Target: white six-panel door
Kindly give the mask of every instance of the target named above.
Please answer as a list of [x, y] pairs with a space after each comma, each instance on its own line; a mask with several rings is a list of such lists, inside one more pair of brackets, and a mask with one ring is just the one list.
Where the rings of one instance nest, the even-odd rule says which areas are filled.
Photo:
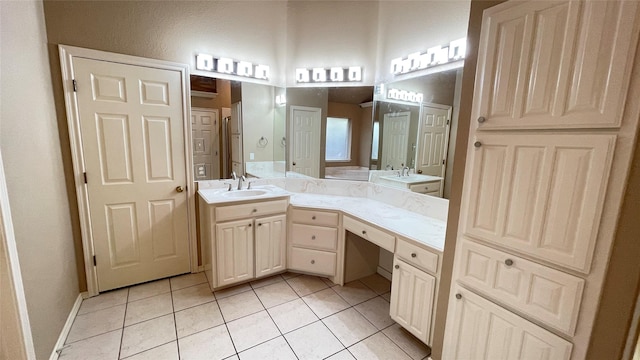
[[421, 108], [421, 116], [419, 128], [417, 161], [416, 162], [416, 173], [419, 169], [423, 174], [444, 177], [445, 171], [445, 163], [449, 132], [449, 123], [451, 110], [426, 105]]
[[384, 170], [388, 165], [393, 169], [399, 170], [404, 166], [408, 166], [407, 161], [408, 142], [410, 123], [410, 112], [400, 112], [398, 113], [392, 113], [384, 114], [383, 125], [382, 148], [382, 154], [381, 165]]
[[195, 180], [207, 180], [220, 178], [220, 167], [219, 118], [217, 109], [201, 109], [197, 110], [192, 110], [191, 114], [192, 132], [193, 154], [193, 171]]
[[291, 106], [290, 112], [291, 126], [291, 141], [290, 160], [291, 170], [298, 173], [316, 178], [320, 177], [320, 166], [319, 161], [321, 129], [321, 109], [319, 108], [296, 106]]
[[180, 72], [89, 59], [75, 58], [73, 68], [77, 83], [77, 98], [87, 182], [91, 229], [96, 259], [98, 290], [103, 291], [190, 271], [186, 184], [181, 77]]

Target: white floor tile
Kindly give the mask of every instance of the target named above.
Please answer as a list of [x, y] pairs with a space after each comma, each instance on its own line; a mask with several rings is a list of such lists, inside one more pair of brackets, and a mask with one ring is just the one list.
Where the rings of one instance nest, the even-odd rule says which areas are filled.
[[182, 338], [178, 340], [181, 360], [215, 360], [224, 359], [235, 354], [235, 350], [228, 331], [225, 325], [222, 325]]
[[326, 360], [355, 360], [355, 359], [348, 350], [344, 350], [327, 358]]
[[381, 330], [385, 328], [394, 324], [394, 322], [389, 315], [390, 311], [390, 305], [387, 301], [382, 298], [378, 296], [374, 298], [355, 306], [355, 309], [374, 325], [377, 329]]
[[304, 360], [311, 359], [323, 359], [344, 349], [344, 347], [322, 322], [319, 321], [284, 335], [290, 345], [299, 359]]
[[273, 284], [258, 288], [254, 290], [256, 294], [259, 298], [265, 308], [269, 308], [294, 300], [299, 298], [298, 296], [285, 281], [281, 281]]
[[227, 326], [237, 351], [240, 352], [249, 348], [267, 341], [280, 335], [278, 329], [266, 311], [261, 311], [261, 312], [227, 323]]
[[173, 309], [171, 293], [165, 293], [155, 296], [146, 298], [128, 303], [127, 306], [125, 321], [125, 326], [129, 326], [141, 322], [172, 313]]
[[388, 292], [383, 294], [380, 296], [388, 302], [390, 302], [391, 294], [391, 292]]
[[318, 320], [318, 318], [301, 298], [272, 308], [268, 309], [269, 313], [279, 329], [283, 334], [312, 323]]
[[327, 288], [329, 289], [322, 290], [303, 297], [304, 301], [319, 318], [323, 318], [336, 313], [351, 306], [337, 294], [332, 288]]
[[354, 355], [356, 359], [361, 360], [377, 359], [382, 360], [410, 360], [412, 359], [382, 333], [378, 333], [370, 337], [350, 347], [349, 346], [349, 351]]
[[215, 301], [183, 310], [175, 313], [176, 327], [178, 338], [181, 338], [195, 333], [204, 330], [218, 326], [224, 323], [222, 316], [216, 301]]
[[224, 298], [218, 301], [219, 306], [225, 321], [228, 322], [264, 310], [264, 308], [260, 301], [253, 291], [247, 291], [239, 294]]
[[352, 308], [346, 310], [325, 318], [322, 321], [341, 342], [344, 346], [348, 347], [375, 333], [377, 330], [373, 325], [354, 309]]
[[327, 288], [328, 286], [318, 277], [306, 275], [302, 275], [300, 276], [291, 278], [286, 280], [296, 293], [301, 297]]
[[91, 298], [84, 299], [78, 312], [79, 315], [94, 311], [100, 310], [118, 305], [125, 304], [127, 301], [128, 293], [128, 289], [121, 289], [107, 292]]
[[110, 332], [83, 340], [71, 344], [67, 347], [64, 348], [59, 357], [60, 360], [118, 360], [119, 347], [122, 334], [122, 330], [120, 329], [115, 331]]
[[124, 317], [126, 305], [120, 305], [112, 307], [76, 316], [65, 343], [67, 344], [122, 328], [124, 321]]
[[202, 284], [193, 286], [172, 292], [174, 311], [179, 311], [191, 307], [210, 302], [215, 300], [215, 298], [209, 287], [208, 283], [204, 283]]
[[333, 291], [334, 290], [351, 305], [356, 305], [360, 303], [375, 297], [378, 295], [359, 281], [354, 281], [341, 286], [333, 287]]
[[264, 278], [250, 282], [251, 288], [256, 289], [279, 282], [284, 281], [283, 277], [280, 275], [277, 275], [265, 278]]
[[383, 330], [383, 333], [393, 341], [397, 345], [401, 348], [414, 360], [419, 360], [429, 355], [431, 352], [430, 348], [404, 329], [399, 324], [395, 324]]
[[379, 295], [389, 292], [391, 289], [391, 282], [387, 279], [380, 275], [376, 273], [376, 274], [371, 275], [364, 278], [360, 279], [361, 282]]
[[130, 287], [128, 301], [130, 302], [154, 296], [165, 293], [169, 293], [171, 291], [169, 279], [164, 279], [151, 282]]
[[177, 340], [172, 342], [168, 343], [132, 356], [125, 359], [127, 360], [178, 360], [178, 351]]
[[221, 290], [215, 291], [214, 294], [217, 300], [218, 300], [235, 295], [248, 291], [252, 290], [252, 287], [248, 284], [241, 284], [243, 285], [239, 285]]
[[285, 280], [300, 276], [301, 276], [301, 274], [289, 272], [286, 272], [282, 274], [282, 276]]
[[240, 360], [263, 360], [267, 359], [278, 360], [297, 360], [296, 356], [289, 346], [284, 338], [281, 336], [249, 349], [243, 352], [239, 353]]
[[171, 314], [130, 326], [124, 328], [121, 347], [120, 357], [127, 357], [150, 349], [169, 342], [176, 340], [174, 316]]
[[187, 274], [171, 278], [170, 281], [171, 287], [171, 291], [176, 291], [188, 287], [208, 282], [204, 273], [205, 272], [199, 272], [201, 273]]

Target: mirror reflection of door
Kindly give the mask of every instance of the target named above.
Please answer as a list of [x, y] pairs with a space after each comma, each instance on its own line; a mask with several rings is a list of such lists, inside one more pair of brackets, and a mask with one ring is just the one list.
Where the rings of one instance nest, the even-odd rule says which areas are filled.
[[447, 147], [448, 143], [449, 123], [451, 111], [451, 107], [447, 106], [432, 104], [434, 105], [425, 105], [422, 107], [421, 118], [419, 127], [418, 146], [416, 172], [423, 174], [444, 177], [445, 173], [445, 163]]
[[193, 109], [191, 113], [192, 127], [193, 151], [193, 168], [195, 180], [199, 180], [216, 179], [220, 178], [220, 169], [219, 136], [218, 128], [219, 118], [217, 109]]
[[232, 104], [231, 111], [230, 126], [229, 124], [230, 134], [230, 139], [231, 145], [230, 149], [231, 167], [232, 171], [238, 176], [244, 174], [243, 155], [242, 123], [242, 102], [237, 102]]
[[291, 171], [316, 178], [319, 178], [320, 172], [319, 160], [321, 129], [321, 108], [298, 106], [291, 106], [291, 140], [290, 167]]
[[384, 114], [382, 144], [382, 155], [381, 164], [383, 168], [396, 169], [402, 169], [403, 166], [407, 166], [406, 161], [407, 157], [410, 120], [410, 112], [400, 112], [398, 113], [390, 113]]

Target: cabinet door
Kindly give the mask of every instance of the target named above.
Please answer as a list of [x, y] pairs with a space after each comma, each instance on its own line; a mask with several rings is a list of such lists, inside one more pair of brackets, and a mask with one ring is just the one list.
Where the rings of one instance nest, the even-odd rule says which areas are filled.
[[640, 3], [632, 1], [529, 1], [518, 4], [507, 4], [485, 12], [481, 37], [476, 80], [480, 85], [476, 87], [474, 108], [472, 118], [484, 117], [486, 121], [476, 123], [480, 129], [577, 128], [618, 127], [620, 123], [637, 42]]
[[464, 233], [491, 242], [585, 273], [589, 271], [599, 225], [616, 135], [600, 134], [552, 134], [544, 133], [510, 134], [478, 132], [474, 137], [475, 147], [471, 146], [467, 170], [471, 174], [469, 186], [465, 193], [467, 206]]
[[390, 317], [426, 344], [430, 344], [430, 335], [435, 283], [434, 277], [412, 266], [395, 257], [392, 281], [390, 312]]
[[216, 225], [216, 253], [218, 286], [224, 286], [254, 278], [254, 252], [253, 229], [253, 219], [246, 219], [237, 221], [222, 223]]
[[572, 344], [565, 340], [547, 331], [460, 287], [454, 286], [452, 294], [454, 299], [450, 306], [447, 327], [451, 327], [445, 340], [443, 359], [448, 360], [470, 359], [479, 360], [543, 359], [554, 360], [570, 359]]
[[263, 277], [286, 269], [286, 215], [278, 215], [269, 217], [259, 218], [255, 220], [256, 227], [255, 232], [255, 248], [256, 254], [255, 258], [256, 270], [256, 277]]

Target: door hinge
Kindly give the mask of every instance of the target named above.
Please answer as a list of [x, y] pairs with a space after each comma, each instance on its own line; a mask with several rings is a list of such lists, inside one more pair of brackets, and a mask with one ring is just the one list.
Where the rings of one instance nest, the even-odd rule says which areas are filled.
[[447, 123], [448, 126], [450, 124], [450, 120], [448, 118]]
[[84, 179], [84, 183], [87, 184], [88, 182], [87, 178], [87, 174], [85, 171], [83, 174]]
[[97, 266], [96, 256], [94, 254], [93, 259], [93, 265], [96, 266]]
[[77, 82], [74, 78], [72, 81], [73, 87], [73, 91], [76, 92], [77, 92]]

